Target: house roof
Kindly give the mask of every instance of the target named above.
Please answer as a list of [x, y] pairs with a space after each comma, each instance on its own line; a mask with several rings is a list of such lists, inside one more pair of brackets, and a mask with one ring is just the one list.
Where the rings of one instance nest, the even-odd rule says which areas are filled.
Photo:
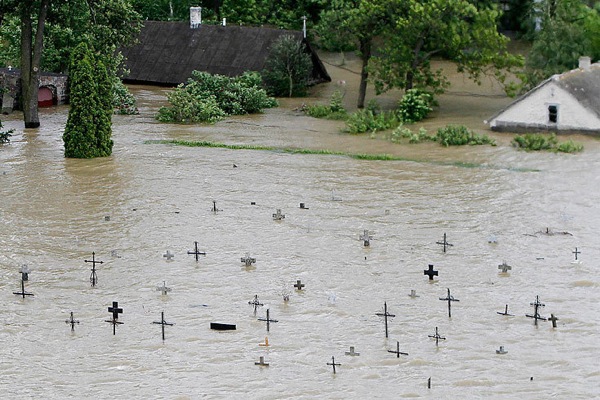
[[[185, 82], [194, 70], [229, 76], [237, 76], [246, 71], [259, 71], [263, 69], [271, 46], [281, 36], [287, 33], [303, 41], [302, 32], [258, 27], [207, 25], [201, 25], [193, 30], [187, 22], [145, 21], [139, 36], [139, 43], [131, 47], [120, 49], [126, 58], [125, 67], [131, 72], [124, 77], [124, 81], [151, 83], [167, 85], [175, 85]], [[317, 83], [331, 80], [318, 56], [310, 47], [308, 42], [304, 41], [313, 61], [312, 82]]]
[[487, 122], [492, 121], [505, 111], [527, 98], [542, 87], [553, 82], [558, 86], [572, 95], [582, 106], [596, 114], [600, 119], [600, 63], [594, 63], [587, 69], [577, 68], [561, 74], [554, 75], [540, 83], [540, 84], [517, 99], [489, 118]]

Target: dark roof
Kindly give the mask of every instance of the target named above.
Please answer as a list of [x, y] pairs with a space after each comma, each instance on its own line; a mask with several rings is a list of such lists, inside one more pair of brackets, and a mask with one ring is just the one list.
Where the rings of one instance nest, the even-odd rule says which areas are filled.
[[509, 104], [489, 118], [486, 123], [496, 118], [505, 111], [510, 108], [519, 103], [544, 86], [552, 82], [574, 96], [580, 104], [600, 117], [600, 63], [594, 63], [587, 69], [577, 68], [561, 74], [554, 75], [541, 82], [540, 84]]
[[[174, 85], [185, 82], [194, 70], [229, 76], [237, 76], [246, 71], [259, 71], [263, 69], [271, 45], [282, 35], [287, 34], [303, 40], [301, 32], [267, 28], [236, 26], [205, 25], [192, 29], [188, 22], [145, 21], [140, 33], [138, 44], [121, 50], [126, 59], [125, 66], [131, 72], [124, 77], [124, 81]], [[313, 61], [312, 81], [317, 83], [331, 80], [319, 58], [306, 41], [305, 43]]]

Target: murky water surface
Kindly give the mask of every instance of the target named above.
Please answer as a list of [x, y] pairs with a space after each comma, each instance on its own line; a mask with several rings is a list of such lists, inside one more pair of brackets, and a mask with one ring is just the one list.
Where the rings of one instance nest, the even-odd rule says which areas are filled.
[[[114, 116], [114, 155], [106, 159], [82, 160], [64, 159], [61, 136], [68, 109], [43, 110], [41, 129], [24, 131], [17, 114], [4, 119], [5, 126], [17, 129], [10, 145], [0, 147], [0, 210], [1, 340], [0, 389], [6, 399], [120, 398], [239, 398], [264, 399], [317, 398], [358, 399], [420, 398], [589, 399], [600, 396], [599, 340], [600, 335], [599, 244], [600, 147], [596, 139], [579, 137], [587, 149], [577, 156], [518, 152], [508, 146], [509, 139], [497, 135], [500, 146], [444, 149], [432, 144], [405, 146], [339, 133], [340, 123], [314, 120], [292, 111], [295, 99], [262, 115], [235, 118], [210, 126], [177, 126], [156, 123], [151, 117], [164, 99], [164, 89], [136, 87], [141, 116]], [[150, 139], [185, 139], [402, 155], [420, 162], [361, 161], [339, 156], [293, 155], [276, 152], [179, 147], [144, 143]], [[479, 124], [493, 106], [476, 110], [480, 101], [502, 102], [495, 98], [468, 100], [458, 94], [441, 98], [451, 118], [473, 105], [472, 121]], [[537, 295], [544, 304], [541, 316], [558, 316], [557, 328], [542, 320], [537, 327], [527, 316]], [[12, 294], [20, 289], [19, 267], [24, 263], [32, 270], [25, 289], [36, 296], [24, 299]], [[123, 310], [114, 337], [107, 309], [115, 300]], [[89, 286], [92, 251], [98, 260], [98, 286]], [[208, 329], [211, 322], [236, 323], [237, 331], [221, 332]], [[187, 254], [196, 240], [206, 254], [197, 261]], [[392, 315], [387, 340], [382, 313], [384, 301]], [[431, 283], [422, 272], [432, 263], [440, 274]], [[452, 246], [445, 255], [437, 243], [445, 232]], [[65, 321], [72, 310], [80, 322], [72, 333]], [[252, 268], [243, 267], [239, 259], [248, 253], [257, 260]], [[159, 324], [161, 310], [169, 323], [163, 343]], [[366, 229], [372, 236], [371, 247], [364, 247], [358, 236]], [[448, 287], [455, 299], [450, 319], [445, 301]], [[262, 321], [268, 308], [274, 320], [268, 333]], [[254, 313], [248, 302], [257, 294], [263, 305]], [[173, 290], [165, 297], [155, 288], [164, 281]], [[500, 274], [497, 266], [505, 261], [513, 267], [509, 274]], [[446, 164], [457, 161], [478, 164], [472, 169]], [[437, 346], [431, 337], [437, 328], [444, 338]], [[286, 219], [274, 222], [275, 209], [281, 209]], [[292, 286], [298, 279], [307, 285], [301, 293]], [[389, 353], [398, 343], [407, 356]], [[512, 317], [498, 316], [507, 303]], [[168, 249], [176, 255], [171, 262], [162, 256]], [[262, 355], [270, 367], [254, 366]], [[352, 345], [361, 356], [344, 355]], [[535, 234], [547, 228], [562, 235]], [[333, 375], [331, 357], [341, 364]], [[582, 263], [573, 265], [575, 247]], [[267, 335], [271, 347], [259, 347]], [[212, 213], [213, 199], [221, 212]], [[509, 353], [495, 354], [500, 345]]]

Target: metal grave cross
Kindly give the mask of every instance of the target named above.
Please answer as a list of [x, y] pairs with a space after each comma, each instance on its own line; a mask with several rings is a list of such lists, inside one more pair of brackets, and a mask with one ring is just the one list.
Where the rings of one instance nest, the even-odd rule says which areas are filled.
[[113, 335], [117, 334], [116, 333], [116, 325], [118, 324], [122, 324], [124, 323], [118, 321], [118, 314], [123, 313], [123, 309], [118, 307], [118, 302], [113, 302], [113, 303], [112, 307], [108, 307], [108, 312], [113, 314], [112, 315], [112, 320], [105, 320], [105, 322], [107, 322], [112, 323], [113, 327]]
[[25, 296], [34, 296], [34, 294], [30, 293], [25, 291], [24, 282], [26, 281], [22, 280], [21, 281], [21, 292], [13, 292], [13, 294], [17, 295], [21, 295], [23, 298], [24, 300]]
[[65, 319], [65, 323], [70, 324], [71, 326], [71, 331], [74, 331], [74, 328], [75, 324], [79, 324], [81, 322], [79, 321], [74, 319], [74, 313], [72, 312], [70, 312], [70, 318], [66, 320]]
[[436, 340], [436, 346], [438, 346], [439, 339], [440, 340], [445, 340], [446, 338], [439, 335], [438, 331], [438, 327], [436, 327], [435, 330], [435, 335], [428, 335], [428, 337], [433, 338]]
[[400, 352], [399, 343], [399, 341], [397, 341], [397, 346], [395, 351], [393, 350], [388, 350], [388, 352], [393, 353], [397, 355], [397, 357], [398, 359], [400, 355], [408, 355], [408, 353]]
[[546, 305], [539, 301], [539, 294], [536, 298], [535, 302], [529, 304], [533, 306], [534, 306], [534, 314], [532, 315], [526, 314], [527, 317], [534, 318], [534, 322], [537, 327], [537, 323], [538, 319], [540, 319], [546, 321], [547, 319], [540, 316], [539, 313], [539, 307], [543, 307]]
[[246, 267], [250, 267], [252, 264], [256, 262], [256, 258], [254, 258], [250, 257], [249, 253], [246, 253], [244, 257], [241, 257], [241, 261]]
[[162, 339], [164, 342], [165, 338], [165, 325], [172, 326], [175, 324], [173, 323], [169, 323], [165, 321], [164, 316], [164, 311], [162, 311], [161, 314], [161, 321], [159, 322], [156, 321], [152, 323], [155, 324], [160, 324], [162, 329]]
[[259, 306], [263, 306], [263, 303], [260, 303], [259, 299], [258, 301], [258, 295], [255, 295], [253, 300], [248, 302], [248, 304], [253, 306], [254, 309], [254, 313], [256, 313], [258, 305]]
[[269, 366], [269, 363], [266, 363], [264, 359], [264, 356], [260, 356], [258, 362], [255, 362], [255, 365], [262, 366]]
[[435, 243], [438, 244], [443, 245], [443, 252], [446, 253], [447, 246], [448, 247], [450, 247], [454, 245], [447, 242], [447, 236], [445, 232], [443, 236], [443, 241], [439, 242], [439, 241]]
[[28, 275], [31, 271], [28, 266], [27, 264], [23, 264], [19, 270], [22, 276], [22, 280], [24, 281], [28, 281]]
[[301, 280], [297, 280], [296, 284], [292, 285], [297, 289], [295, 290], [301, 291], [304, 286], [305, 288], [305, 284], [301, 283]]
[[156, 291], [158, 291], [162, 292], [162, 295], [167, 295], [171, 290], [172, 289], [166, 286], [166, 281], [163, 281], [163, 285], [162, 286], [158, 286], [156, 287]]
[[424, 275], [428, 275], [429, 276], [429, 280], [432, 281], [434, 276], [438, 276], [438, 271], [434, 270], [434, 265], [429, 263], [428, 270], [424, 270]]
[[92, 255], [92, 260], [84, 260], [84, 262], [88, 263], [92, 263], [92, 267], [91, 271], [90, 280], [91, 286], [94, 287], [98, 281], [96, 271], [95, 265], [98, 264], [103, 264], [103, 261], [96, 261], [95, 258], [95, 252], [93, 252]]
[[188, 251], [187, 254], [196, 256], [195, 257], [195, 260], [198, 261], [199, 259], [199, 255], [206, 255], [206, 253], [204, 252], [200, 252], [198, 248], [198, 243], [196, 240], [194, 243], [194, 251]]
[[502, 273], [506, 273], [510, 270], [513, 268], [504, 261], [503, 262], [503, 263], [498, 265], [498, 269], [501, 270]]
[[395, 317], [395, 315], [393, 314], [388, 313], [387, 308], [387, 302], [384, 302], [384, 313], [376, 313], [377, 316], [383, 316], [385, 319], [385, 337], [388, 338], [388, 317]]
[[213, 206], [211, 211], [215, 213], [220, 212], [218, 211], [222, 211], [222, 210], [217, 208], [216, 203], [215, 199], [214, 201], [213, 199]]
[[167, 261], [172, 261], [173, 257], [174, 259], [174, 254], [169, 251], [171, 250], [167, 250], [165, 254], [163, 254], [163, 257], [167, 259]]
[[506, 304], [505, 307], [505, 311], [503, 312], [497, 312], [497, 314], [507, 316], [514, 316], [513, 314], [509, 314], [508, 311], [508, 304]]
[[369, 231], [368, 230], [364, 230], [363, 234], [359, 236], [359, 240], [362, 240], [365, 248], [370, 246], [370, 240], [374, 239], [373, 238], [373, 237], [369, 235]]
[[331, 365], [333, 368], [333, 372], [335, 375], [336, 371], [336, 366], [341, 366], [341, 364], [339, 363], [335, 363], [335, 360], [333, 355], [332, 357], [332, 361], [331, 363], [327, 363], [327, 365]]
[[576, 250], [571, 253], [575, 254], [575, 261], [578, 261], [578, 255], [582, 253], [579, 251], [578, 250], [577, 246], [575, 249]]
[[355, 356], [359, 356], [361, 354], [357, 352], [355, 352], [355, 348], [354, 346], [350, 346], [349, 351], [347, 351], [346, 350], [345, 355]]
[[447, 287], [448, 294], [446, 298], [441, 298], [440, 296], [439, 300], [446, 301], [448, 302], [448, 310], [449, 318], [451, 318], [451, 302], [455, 301], [457, 302], [461, 300], [459, 300], [454, 298], [450, 293], [450, 289], [448, 288]]
[[283, 219], [285, 219], [285, 215], [281, 213], [281, 209], [276, 209], [276, 213], [271, 215], [273, 216], [273, 220], [279, 221]]
[[266, 321], [267, 325], [267, 331], [270, 331], [270, 324], [271, 322], [275, 323], [279, 321], [278, 320], [270, 319], [269, 313], [269, 309], [267, 309], [266, 312], [266, 318], [258, 318], [258, 320], [262, 321]]
[[553, 314], [551, 314], [551, 317], [547, 319], [552, 322], [553, 329], [557, 327], [557, 323], [555, 322], [559, 319]]

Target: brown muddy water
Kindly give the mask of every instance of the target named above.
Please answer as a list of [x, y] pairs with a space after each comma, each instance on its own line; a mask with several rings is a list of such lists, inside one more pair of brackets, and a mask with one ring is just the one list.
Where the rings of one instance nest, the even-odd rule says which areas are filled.
[[[590, 399], [600, 397], [600, 365], [598, 361], [600, 326], [598, 259], [600, 145], [595, 138], [577, 137], [586, 147], [581, 155], [518, 152], [509, 146], [510, 136], [497, 136], [498, 147], [441, 148], [433, 144], [395, 145], [384, 140], [341, 134], [341, 123], [311, 119], [293, 110], [303, 102], [326, 101], [336, 87], [334, 83], [316, 88], [313, 98], [282, 101], [281, 107], [254, 116], [232, 118], [209, 127], [159, 124], [152, 117], [165, 98], [166, 89], [133, 86], [142, 113], [138, 116], [113, 116], [115, 148], [112, 157], [90, 160], [64, 159], [61, 136], [68, 112], [65, 106], [41, 111], [41, 129], [23, 131], [19, 114], [3, 118], [6, 127], [17, 129], [9, 145], [0, 146], [0, 271], [2, 290], [0, 388], [5, 398], [152, 399], [247, 398], [254, 399], [329, 398], [333, 399], [404, 398]], [[429, 129], [457, 121], [484, 132], [483, 120], [510, 100], [467, 83], [441, 98], [439, 111], [423, 124]], [[145, 143], [154, 139], [210, 140], [215, 142], [392, 154], [418, 161], [368, 161], [339, 156], [290, 154], [281, 152], [182, 147]], [[556, 329], [548, 320], [535, 325], [529, 315], [537, 295], [544, 305], [539, 314], [558, 317]], [[355, 90], [355, 73], [327, 65], [335, 80], [345, 80], [348, 94]], [[24, 299], [12, 293], [20, 290], [19, 268], [25, 263], [32, 271], [25, 290], [36, 295]], [[115, 300], [123, 310], [114, 337], [107, 310]], [[89, 283], [92, 251], [99, 261], [97, 287]], [[210, 331], [210, 322], [237, 324], [235, 332]], [[391, 314], [388, 339], [381, 314], [385, 301]], [[205, 254], [196, 262], [188, 253], [196, 240]], [[431, 263], [440, 274], [431, 283], [422, 272]], [[453, 245], [445, 254], [437, 243], [445, 232]], [[448, 287], [456, 300], [449, 319], [445, 298]], [[168, 323], [163, 343], [158, 322], [163, 310]], [[248, 252], [257, 262], [246, 269], [239, 259]], [[65, 321], [72, 310], [79, 323], [73, 332]], [[248, 303], [256, 294], [263, 305], [255, 313]], [[373, 238], [368, 248], [358, 238], [365, 229]], [[508, 274], [499, 273], [498, 265], [505, 261], [513, 267]], [[267, 309], [274, 320], [268, 332], [263, 321]], [[164, 282], [173, 290], [165, 296], [155, 289]], [[444, 338], [437, 346], [431, 337], [437, 328]], [[286, 219], [273, 221], [275, 209], [281, 209]], [[292, 286], [299, 278], [306, 285], [301, 293]], [[176, 255], [171, 262], [162, 256], [168, 249]], [[499, 315], [507, 303], [512, 317]], [[261, 355], [270, 367], [255, 366]], [[352, 345], [361, 356], [345, 355]], [[391, 354], [398, 344], [406, 356]], [[331, 359], [341, 364], [333, 374]], [[581, 263], [573, 264], [576, 247]], [[213, 199], [221, 211], [212, 213]], [[393, 104], [393, 93], [382, 99]], [[270, 347], [258, 346], [268, 337]], [[509, 352], [497, 355], [500, 345]], [[456, 163], [473, 163], [469, 169]]]

